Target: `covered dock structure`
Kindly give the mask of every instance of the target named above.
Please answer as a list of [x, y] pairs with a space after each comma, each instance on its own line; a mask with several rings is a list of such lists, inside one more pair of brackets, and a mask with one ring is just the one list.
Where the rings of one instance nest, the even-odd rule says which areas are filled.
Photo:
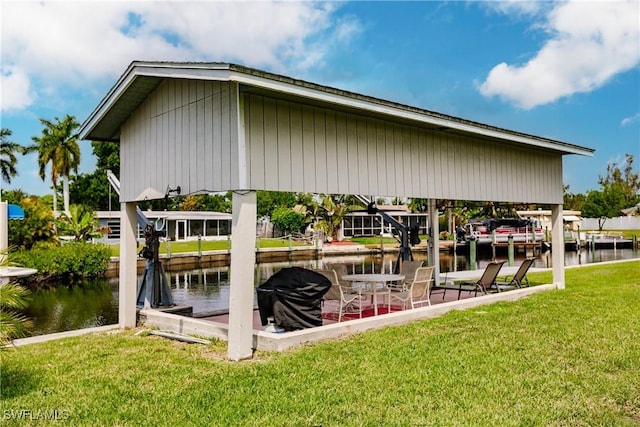
[[120, 326], [133, 327], [136, 323], [136, 205], [150, 194], [165, 194], [165, 189], [180, 186], [183, 195], [208, 192], [233, 191], [228, 342], [228, 358], [234, 361], [252, 357], [255, 343], [252, 325], [254, 293], [256, 191], [260, 190], [418, 198], [429, 199], [431, 259], [438, 259], [437, 199], [529, 203], [552, 206], [553, 286], [564, 289], [564, 247], [562, 243], [563, 155], [593, 155], [590, 148], [495, 127], [418, 108], [229, 63], [132, 62], [80, 128], [80, 139], [119, 142], [121, 162]]

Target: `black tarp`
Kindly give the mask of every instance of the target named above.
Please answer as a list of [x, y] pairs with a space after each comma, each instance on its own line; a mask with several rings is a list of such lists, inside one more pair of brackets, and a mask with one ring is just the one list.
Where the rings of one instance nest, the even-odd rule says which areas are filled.
[[487, 228], [489, 232], [491, 232], [496, 229], [500, 227], [510, 227], [519, 228], [524, 227], [531, 226], [531, 221], [527, 219], [489, 219], [489, 220], [482, 221]]
[[256, 288], [258, 306], [263, 326], [268, 325], [268, 317], [273, 317], [275, 326], [282, 328], [287, 331], [322, 326], [321, 308], [322, 298], [331, 286], [331, 282], [323, 275], [311, 270], [298, 267], [283, 268], [273, 275], [264, 283]]

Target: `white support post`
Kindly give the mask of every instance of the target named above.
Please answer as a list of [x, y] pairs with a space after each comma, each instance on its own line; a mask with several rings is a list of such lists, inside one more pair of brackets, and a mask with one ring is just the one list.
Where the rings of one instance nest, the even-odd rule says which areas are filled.
[[119, 324], [121, 329], [132, 327], [136, 326], [137, 272], [137, 256], [136, 252], [137, 246], [137, 204], [134, 202], [122, 202], [121, 207], [120, 252], [119, 263]]
[[552, 205], [552, 213], [551, 217], [552, 227], [552, 248], [553, 282], [557, 289], [565, 289], [565, 279], [564, 256], [565, 249], [563, 231], [563, 204]]
[[431, 245], [432, 265], [435, 267], [433, 272], [434, 286], [438, 286], [440, 283], [439, 277], [440, 277], [439, 248], [439, 225], [437, 208], [435, 199], [429, 199], [428, 204], [428, 210], [429, 220], [431, 224], [430, 228], [431, 232], [429, 245]]
[[256, 256], [255, 252], [256, 236], [256, 224], [257, 212], [255, 191], [247, 191], [245, 192], [234, 192], [232, 198], [232, 237], [230, 271], [229, 324], [228, 349], [228, 358], [233, 361], [251, 358], [253, 353], [253, 309], [255, 288], [254, 287], [254, 271]]

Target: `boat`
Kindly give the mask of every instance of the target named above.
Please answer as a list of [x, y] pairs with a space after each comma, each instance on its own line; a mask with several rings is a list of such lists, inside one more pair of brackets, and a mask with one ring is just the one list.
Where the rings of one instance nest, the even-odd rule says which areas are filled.
[[586, 233], [586, 244], [590, 249], [607, 248], [633, 248], [633, 239], [624, 238], [620, 232], [620, 234], [612, 233]]
[[507, 244], [511, 236], [514, 243], [541, 243], [544, 239], [544, 234], [540, 225], [535, 220], [525, 219], [505, 219], [494, 219], [472, 220], [468, 222], [466, 226], [462, 230], [458, 229], [457, 234], [458, 244], [465, 244], [474, 239], [478, 245]]

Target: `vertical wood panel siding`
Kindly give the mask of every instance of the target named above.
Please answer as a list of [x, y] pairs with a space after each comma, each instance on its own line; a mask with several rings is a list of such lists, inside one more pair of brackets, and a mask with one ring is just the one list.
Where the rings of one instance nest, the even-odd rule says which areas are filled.
[[373, 118], [278, 100], [274, 101], [259, 95], [245, 94], [245, 104], [252, 113], [245, 116], [252, 172], [250, 186], [255, 189], [392, 196], [469, 200], [556, 203], [562, 200], [562, 157], [556, 154], [530, 148], [455, 135], [445, 132], [398, 124]]
[[277, 163], [271, 163], [272, 167], [276, 167], [276, 173], [272, 174], [277, 177], [277, 183], [278, 187], [282, 183], [289, 183], [291, 180], [291, 168], [288, 167], [291, 165], [291, 131], [289, 127], [290, 119], [289, 110], [285, 108], [276, 107], [277, 134]]
[[[132, 201], [144, 190], [150, 187], [162, 193], [169, 187], [174, 188], [179, 184], [184, 194], [202, 191], [226, 191], [238, 183], [237, 114], [237, 86], [228, 83], [167, 79], [141, 105], [121, 127], [121, 201]], [[259, 163], [264, 164], [264, 159]]]
[[[264, 130], [265, 134], [269, 135], [268, 138], [274, 138], [278, 144], [273, 149], [265, 150], [264, 154], [265, 174], [266, 179], [265, 183], [268, 188], [276, 188], [279, 184], [278, 167], [279, 169], [279, 154], [281, 151], [278, 131], [278, 127], [272, 126], [266, 127], [265, 125]], [[277, 123], [277, 114], [276, 101], [265, 97], [264, 103], [265, 123]]]
[[[325, 120], [326, 144], [326, 158], [327, 164], [334, 164], [339, 165], [339, 161], [337, 143], [337, 121], [335, 112], [331, 111], [326, 111]], [[338, 176], [327, 169], [324, 170], [327, 182], [327, 192], [330, 193], [338, 194], [340, 191]]]
[[[562, 157], [558, 154], [530, 148], [454, 135], [447, 132], [410, 126], [370, 117], [293, 103], [244, 93], [244, 125], [249, 173], [247, 180], [249, 188], [288, 191], [471, 200], [553, 203], [562, 202]], [[133, 114], [122, 127], [121, 150], [122, 201], [132, 200], [149, 186], [163, 193], [167, 186], [182, 186], [184, 193], [236, 189], [239, 182], [238, 142], [238, 86], [234, 83], [203, 82], [176, 79], [163, 82]]]
[[316, 186], [315, 140], [314, 127], [314, 113], [313, 109], [303, 105], [302, 110], [302, 144], [303, 148], [302, 153], [303, 174], [301, 178], [303, 179], [303, 188], [315, 188]]

